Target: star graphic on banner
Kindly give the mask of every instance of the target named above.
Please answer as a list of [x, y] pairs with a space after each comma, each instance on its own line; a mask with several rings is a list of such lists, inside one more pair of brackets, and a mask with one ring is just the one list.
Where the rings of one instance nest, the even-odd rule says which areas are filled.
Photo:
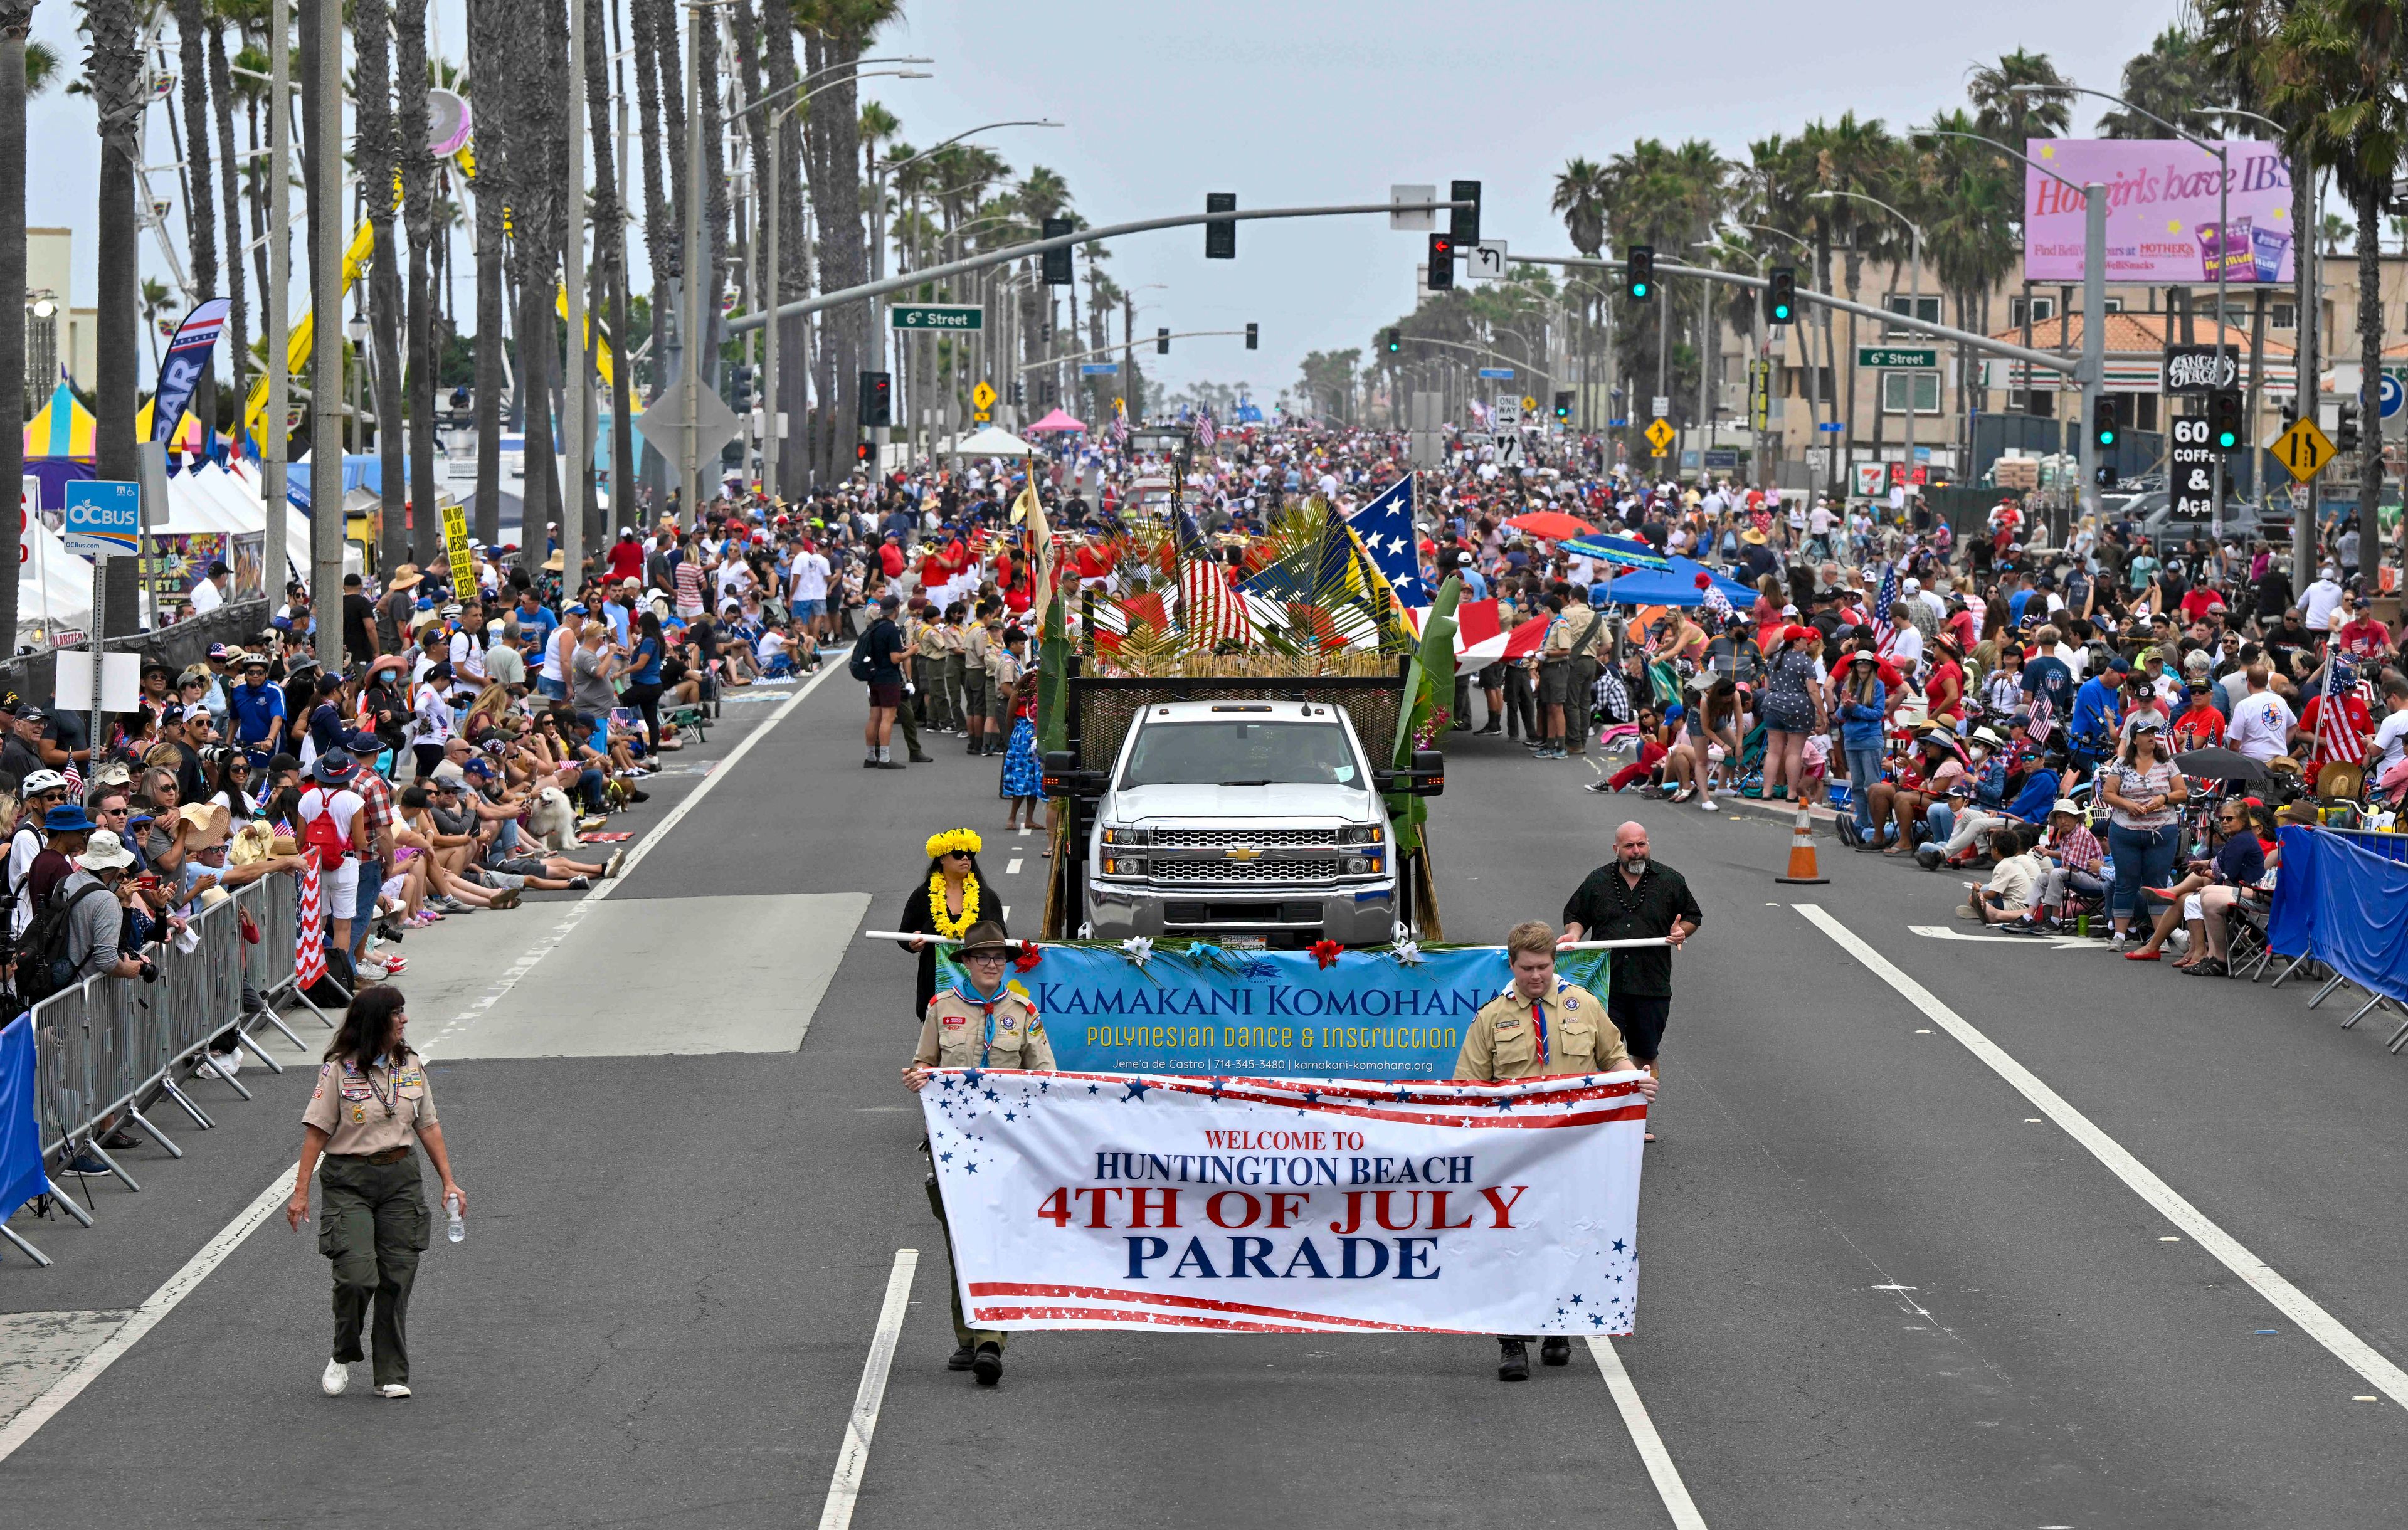
[[1582, 1305], [1583, 1301], [1583, 1297], [1575, 1293], [1570, 1298], [1572, 1305], [1577, 1306]]
[[962, 1080], [966, 1086], [974, 1089], [979, 1085], [984, 1077], [981, 1070], [972, 1067], [962, 1076]]
[[966, 1172], [971, 1174], [975, 1174], [978, 1170], [979, 1165], [974, 1161], [966, 1165]]
[[1409, 1090], [1399, 1086], [1394, 1099], [1396, 1103], [1412, 1103], [1413, 1097]]
[[1624, 1240], [1616, 1239], [1612, 1246], [1613, 1251], [1618, 1252], [1626, 1251], [1626, 1244]]
[[1210, 1094], [1211, 1097], [1217, 1100], [1223, 1097], [1225, 1093], [1225, 1080], [1219, 1078], [1215, 1078], [1211, 1080]]
[[1321, 1097], [1319, 1091], [1309, 1089], [1302, 1094], [1302, 1099], [1307, 1105], [1317, 1104]]
[[1130, 1100], [1137, 1100], [1140, 1102], [1148, 1090], [1153, 1087], [1140, 1080], [1132, 1079], [1125, 1081], [1126, 1093], [1124, 1097], [1124, 1102]]
[[1007, 1122], [1012, 1122], [1017, 1120], [1016, 1114], [1013, 1111], [1008, 1110], [1005, 1113], [1005, 1118]]
[[939, 1154], [939, 1162], [951, 1163], [954, 1155], [952, 1151], [948, 1151]]
[[954, 1088], [957, 1080], [953, 1076], [948, 1076], [939, 1080], [940, 1090], [950, 1092]]
[[990, 1102], [998, 1101], [1000, 1096], [996, 1091], [989, 1090], [983, 1092], [984, 1098]]
[[1040, 1094], [1042, 1094], [1050, 1092], [1050, 1080], [1039, 1080], [1039, 1088]]
[[1603, 1314], [1592, 1314], [1589, 1320], [1594, 1327], [1602, 1327], [1605, 1323], [1606, 1320]]
[[1494, 1103], [1495, 1107], [1501, 1111], [1512, 1109], [1513, 1101], [1512, 1096], [1500, 1094], [1495, 1098]]
[[1099, 1091], [1099, 1085], [1091, 1083], [1087, 1087], [1087, 1092], [1091, 1094], [1096, 1094]]

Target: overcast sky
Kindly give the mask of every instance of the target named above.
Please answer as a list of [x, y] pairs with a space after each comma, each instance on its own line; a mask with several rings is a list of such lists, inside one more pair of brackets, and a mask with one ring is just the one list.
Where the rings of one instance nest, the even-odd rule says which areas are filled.
[[[874, 51], [933, 56], [934, 79], [868, 81], [864, 92], [893, 109], [915, 146], [999, 119], [1054, 118], [1064, 129], [1008, 128], [982, 137], [1019, 169], [1041, 163], [1066, 177], [1079, 212], [1096, 225], [1202, 207], [1207, 191], [1234, 191], [1241, 207], [1383, 201], [1391, 183], [1484, 182], [1484, 233], [1528, 252], [1570, 252], [1562, 226], [1546, 209], [1552, 178], [1570, 155], [1605, 159], [1641, 137], [1705, 137], [1734, 156], [1755, 138], [1852, 109], [1899, 128], [1961, 103], [1968, 69], [2020, 46], [2046, 51], [2074, 81], [2114, 90], [2123, 64], [2174, 16], [2173, 5], [2100, 6], [2094, 0], [2028, 0], [2014, 7], [1934, 6], [1920, 0], [1862, 0], [1814, 7], [1761, 0], [1689, 0], [1685, 5], [1229, 0], [1211, 7], [1058, 0], [1040, 7], [982, 0], [913, 0]], [[1261, 327], [1261, 350], [1247, 353], [1238, 338], [1184, 341], [1150, 371], [1175, 390], [1195, 379], [1248, 384], [1266, 400], [1294, 381], [1307, 351], [1369, 346], [1374, 329], [1410, 308], [1420, 240], [1373, 217], [1240, 224], [1236, 262], [1204, 261], [1200, 228], [1113, 240], [1110, 270], [1140, 297], [1139, 331]], [[76, 305], [93, 301], [95, 136], [91, 101], [56, 88], [32, 107], [28, 222], [77, 230]], [[42, 0], [34, 27], [80, 74], [84, 50], [67, 0]], [[466, 50], [461, 0], [436, 0], [440, 47], [455, 59]], [[150, 164], [172, 160], [163, 112], [151, 111]], [[153, 243], [145, 238], [144, 274], [165, 276]]]

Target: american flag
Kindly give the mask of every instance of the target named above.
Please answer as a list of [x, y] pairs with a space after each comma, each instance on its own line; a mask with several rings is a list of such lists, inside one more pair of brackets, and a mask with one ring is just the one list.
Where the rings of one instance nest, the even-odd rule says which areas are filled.
[[1182, 620], [1193, 641], [1212, 646], [1226, 639], [1247, 645], [1255, 638], [1250, 613], [1242, 597], [1231, 585], [1222, 565], [1212, 559], [1193, 514], [1182, 509], [1177, 519], [1179, 585]]
[[1198, 411], [1196, 425], [1196, 436], [1198, 447], [1209, 451], [1213, 449], [1217, 440], [1218, 431], [1211, 410], [1207, 408]]
[[1897, 565], [1894, 562], [1885, 565], [1874, 605], [1872, 629], [1877, 648], [1885, 654], [1890, 652], [1895, 643], [1896, 630], [1889, 617], [1899, 594]]
[[1400, 606], [1412, 609], [1427, 608], [1435, 596], [1421, 579], [1414, 518], [1414, 475], [1409, 473], [1346, 519], [1346, 522], [1377, 574], [1386, 582]]
[[1116, 447], [1125, 452], [1128, 442], [1129, 427], [1125, 407], [1116, 403], [1114, 418], [1111, 426], [1111, 436]]
[[2054, 728], [2054, 705], [2044, 689], [2033, 691], [2028, 708], [2028, 736], [2036, 746], [2045, 747]]
[[2349, 704], [2358, 694], [2355, 668], [2339, 653], [2337, 644], [2329, 651], [2325, 688], [2321, 694], [2315, 735], [2318, 763], [2362, 763], [2369, 739], [2358, 727]]

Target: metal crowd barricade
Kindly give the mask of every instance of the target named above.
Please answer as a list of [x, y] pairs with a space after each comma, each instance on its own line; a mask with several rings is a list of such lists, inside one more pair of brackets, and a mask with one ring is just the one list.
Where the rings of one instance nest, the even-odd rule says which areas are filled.
[[[294, 975], [298, 893], [293, 877], [278, 874], [246, 885], [193, 918], [193, 950], [182, 950], [172, 940], [156, 953], [156, 982], [97, 975], [51, 996], [33, 1008], [45, 1157], [90, 1151], [135, 1193], [140, 1185], [99, 1145], [104, 1126], [122, 1119], [179, 1159], [183, 1152], [147, 1113], [167, 1099], [206, 1130], [216, 1124], [186, 1090], [181, 1070], [224, 1082], [247, 1099], [252, 1096], [232, 1071], [218, 1066], [208, 1044], [228, 1037], [274, 1072], [283, 1068], [250, 1034], [253, 1024], [272, 1025], [298, 1049], [302, 1042], [276, 1011], [275, 1001], [289, 993], [332, 1027], [335, 1022], [302, 994]], [[77, 1220], [90, 1226], [92, 1215], [51, 1180], [47, 1189]], [[242, 935], [246, 914], [257, 934], [255, 945]]]

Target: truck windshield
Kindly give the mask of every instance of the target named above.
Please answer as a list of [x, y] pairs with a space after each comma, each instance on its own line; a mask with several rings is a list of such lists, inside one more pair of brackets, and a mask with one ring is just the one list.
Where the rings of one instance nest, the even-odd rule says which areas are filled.
[[1165, 785], [1363, 784], [1358, 761], [1341, 727], [1312, 722], [1214, 721], [1151, 725], [1142, 729], [1119, 783], [1122, 788]]

